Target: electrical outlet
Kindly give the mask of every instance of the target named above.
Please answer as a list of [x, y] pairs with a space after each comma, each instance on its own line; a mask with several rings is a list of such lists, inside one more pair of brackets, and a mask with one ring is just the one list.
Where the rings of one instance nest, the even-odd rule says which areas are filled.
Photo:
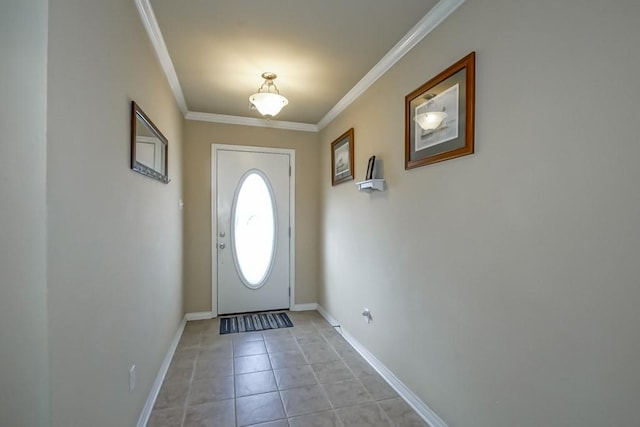
[[129, 371], [129, 391], [133, 391], [135, 387], [136, 383], [136, 364], [132, 365]]

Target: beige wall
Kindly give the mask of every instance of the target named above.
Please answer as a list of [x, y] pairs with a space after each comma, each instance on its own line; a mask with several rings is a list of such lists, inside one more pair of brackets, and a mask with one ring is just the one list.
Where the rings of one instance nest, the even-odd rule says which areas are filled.
[[0, 145], [0, 269], [0, 426], [40, 427], [49, 425], [49, 390], [47, 346], [46, 225], [46, 118], [47, 0], [31, 0], [0, 3], [0, 53], [3, 59], [0, 64], [0, 129], [2, 133]]
[[319, 160], [318, 135], [314, 133], [193, 121], [187, 121], [185, 127], [185, 312], [200, 312], [211, 311], [211, 147], [212, 143], [295, 149], [296, 156], [296, 231], [295, 304], [316, 303], [316, 297], [318, 266], [318, 235], [319, 201], [318, 166]]
[[[639, 3], [632, 1], [544, 1], [476, 0], [464, 4], [321, 133], [321, 188], [323, 196], [320, 303], [451, 426], [493, 427], [638, 425], [640, 339], [637, 330], [640, 323], [640, 262], [640, 198], [638, 194], [640, 146], [638, 140], [640, 53]], [[414, 170], [404, 171], [404, 96], [474, 49], [477, 53], [476, 154]], [[328, 173], [330, 141], [353, 125], [355, 129], [356, 175], [361, 180], [370, 154], [383, 160], [388, 190], [375, 194], [358, 193], [352, 183], [331, 188]], [[367, 305], [375, 320], [370, 326], [363, 322], [359, 312]]]
[[[133, 1], [127, 0], [88, 2], [81, 0], [51, 0], [49, 25], [48, 174], [49, 239], [48, 243], [49, 327], [52, 417], [54, 426], [132, 426], [137, 422], [163, 358], [182, 318], [182, 216], [179, 206], [182, 190], [181, 168], [182, 118], [142, 25]], [[133, 98], [169, 139], [169, 175], [172, 181], [166, 185], [133, 172], [129, 169], [130, 102]], [[128, 370], [134, 363], [137, 367], [137, 387], [129, 393]]]

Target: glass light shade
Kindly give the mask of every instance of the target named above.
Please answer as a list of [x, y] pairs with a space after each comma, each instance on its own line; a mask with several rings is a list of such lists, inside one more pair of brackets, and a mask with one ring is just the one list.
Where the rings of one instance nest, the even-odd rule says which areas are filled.
[[288, 100], [284, 96], [274, 93], [264, 93], [260, 92], [254, 94], [249, 97], [249, 101], [253, 104], [262, 115], [270, 118], [276, 115], [288, 104]]
[[423, 130], [433, 130], [438, 128], [442, 122], [447, 116], [447, 114], [443, 112], [429, 112], [416, 115], [414, 119]]

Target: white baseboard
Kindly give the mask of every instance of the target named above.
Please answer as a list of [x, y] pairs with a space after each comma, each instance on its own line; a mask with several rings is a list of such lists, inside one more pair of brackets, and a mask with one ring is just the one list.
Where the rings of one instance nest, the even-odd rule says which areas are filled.
[[[372, 354], [342, 327], [335, 328], [362, 356], [389, 384], [424, 420], [430, 427], [447, 427], [447, 424], [402, 382], [380, 361]], [[334, 327], [339, 326], [339, 322], [334, 318], [321, 305], [317, 305], [317, 311]]]
[[310, 311], [317, 310], [318, 308], [318, 304], [316, 303], [308, 303], [306, 304], [295, 304], [291, 309], [291, 311]]
[[335, 327], [339, 325], [338, 321], [329, 314], [322, 306], [318, 304], [317, 306], [317, 310], [325, 319], [331, 325]]
[[211, 319], [215, 317], [213, 313], [214, 312], [195, 312], [193, 313], [186, 313], [185, 316], [186, 321], [205, 320]]
[[[191, 313], [186, 313], [185, 316], [186, 321], [205, 320], [211, 319], [216, 317], [213, 312], [195, 312]], [[289, 310], [294, 311], [309, 311], [316, 310], [319, 304], [316, 303], [310, 303], [306, 304], [297, 304]]]
[[145, 427], [148, 422], [154, 405], [170, 364], [175, 352], [187, 322], [186, 315], [182, 320], [174, 337], [170, 344], [169, 348], [157, 375], [156, 379], [149, 394], [142, 412], [138, 420], [137, 427]]

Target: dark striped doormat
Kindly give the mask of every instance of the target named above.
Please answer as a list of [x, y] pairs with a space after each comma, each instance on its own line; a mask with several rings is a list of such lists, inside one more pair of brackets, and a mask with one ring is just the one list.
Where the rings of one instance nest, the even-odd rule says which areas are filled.
[[242, 332], [259, 331], [264, 330], [291, 327], [293, 327], [293, 324], [286, 313], [254, 313], [222, 318], [220, 320], [220, 335]]

